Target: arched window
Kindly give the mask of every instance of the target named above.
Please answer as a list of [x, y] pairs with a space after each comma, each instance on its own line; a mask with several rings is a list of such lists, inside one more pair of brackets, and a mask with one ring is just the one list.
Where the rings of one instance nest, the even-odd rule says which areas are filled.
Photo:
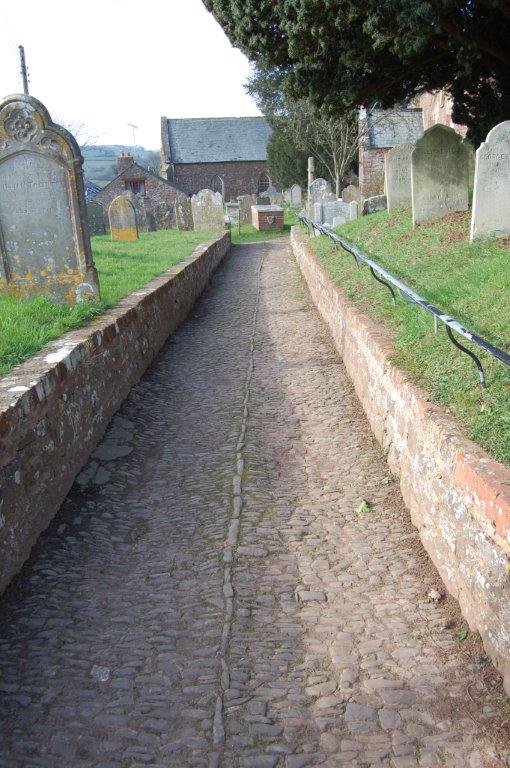
[[219, 193], [224, 200], [224, 183], [222, 178], [218, 175], [212, 178], [211, 183], [211, 188], [213, 192]]
[[270, 179], [267, 173], [262, 173], [259, 178], [258, 187], [258, 194], [260, 194], [268, 189], [270, 185]]

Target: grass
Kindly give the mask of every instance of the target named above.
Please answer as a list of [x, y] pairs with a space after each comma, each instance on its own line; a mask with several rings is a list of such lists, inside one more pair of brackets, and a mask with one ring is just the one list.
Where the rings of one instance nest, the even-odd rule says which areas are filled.
[[[412, 228], [411, 213], [406, 210], [390, 215], [386, 212], [366, 216], [337, 228], [338, 232], [361, 247], [368, 254], [438, 307], [506, 351], [510, 351], [510, 245], [508, 240], [485, 239], [469, 244], [469, 213], [454, 214], [431, 224]], [[487, 374], [488, 390], [481, 390], [473, 363], [449, 343], [443, 325], [435, 335], [432, 316], [414, 305], [398, 300], [396, 308], [392, 304], [388, 291], [373, 280], [366, 267], [357, 268], [351, 256], [335, 247], [327, 237], [312, 238], [313, 248], [333, 281], [341, 286], [352, 301], [363, 305], [377, 320], [381, 320], [391, 331], [395, 344], [394, 363], [406, 370], [412, 380], [426, 389], [434, 401], [444, 404], [465, 426], [467, 434], [498, 460], [510, 465], [510, 370], [485, 353], [478, 351]]]
[[245, 224], [241, 226], [241, 231], [239, 234], [237, 225], [233, 225], [231, 230], [232, 242], [235, 245], [250, 243], [260, 241], [281, 237], [289, 234], [292, 226], [297, 223], [297, 211], [285, 205], [284, 212], [284, 229], [268, 231], [259, 231], [250, 224]]
[[16, 365], [39, 350], [47, 343], [68, 331], [82, 326], [115, 305], [121, 298], [143, 286], [156, 276], [181, 261], [193, 251], [196, 246], [205, 241], [211, 236], [211, 232], [180, 232], [176, 230], [163, 230], [142, 234], [137, 242], [111, 241], [107, 235], [91, 238], [95, 264], [98, 270], [101, 290], [101, 301], [84, 303], [72, 306], [64, 306], [44, 298], [26, 300], [0, 295], [0, 375], [4, 375]]

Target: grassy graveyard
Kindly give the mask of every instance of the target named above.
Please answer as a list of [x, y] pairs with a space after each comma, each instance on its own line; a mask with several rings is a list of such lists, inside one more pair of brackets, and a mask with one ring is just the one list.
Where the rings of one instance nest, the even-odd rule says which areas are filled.
[[267, 231], [259, 231], [250, 224], [241, 225], [241, 230], [239, 233], [237, 224], [232, 224], [231, 232], [232, 242], [235, 245], [250, 243], [284, 236], [290, 233], [291, 226], [297, 223], [297, 211], [285, 205], [284, 212], [284, 228], [279, 230]]
[[[369, 255], [431, 302], [504, 350], [510, 350], [510, 238], [498, 240], [492, 238], [469, 243], [469, 213], [459, 213], [413, 229], [410, 210], [391, 214], [384, 212], [363, 217], [338, 228], [337, 232], [356, 243]], [[476, 348], [487, 375], [488, 387], [484, 392], [479, 385], [477, 373], [471, 359], [451, 346], [443, 325], [435, 335], [432, 316], [414, 305], [398, 300], [396, 308], [392, 305], [389, 291], [373, 280], [367, 267], [358, 268], [349, 254], [336, 248], [329, 239], [322, 237], [312, 239], [314, 249], [333, 280], [342, 287], [353, 302], [361, 304], [375, 317], [391, 327], [395, 342], [395, 363], [407, 371], [411, 378], [430, 392], [433, 400], [445, 404], [466, 427], [468, 435], [501, 461], [510, 464], [510, 370]]]
[[110, 241], [109, 236], [96, 236], [91, 239], [95, 264], [98, 270], [101, 289], [101, 301], [84, 303], [72, 306], [64, 306], [43, 297], [29, 300], [17, 299], [0, 294], [0, 375], [6, 374], [11, 368], [39, 350], [48, 342], [57, 338], [66, 332], [84, 325], [116, 304], [121, 298], [142, 287], [153, 278], [184, 259], [200, 244], [213, 235], [209, 232], [193, 231], [162, 230], [142, 234], [137, 242]]

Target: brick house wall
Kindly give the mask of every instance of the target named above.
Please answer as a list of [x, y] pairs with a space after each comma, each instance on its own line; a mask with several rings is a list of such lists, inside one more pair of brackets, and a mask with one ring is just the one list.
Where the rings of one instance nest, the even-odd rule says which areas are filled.
[[382, 148], [368, 148], [361, 145], [359, 153], [359, 185], [362, 197], [366, 198], [378, 195], [384, 194], [384, 159], [385, 153], [389, 150]]
[[202, 189], [211, 188], [213, 178], [219, 176], [223, 182], [223, 194], [225, 202], [246, 194], [257, 194], [259, 189], [259, 180], [263, 174], [268, 174], [266, 161], [240, 161], [238, 162], [199, 163], [187, 164], [172, 164], [167, 167], [168, 180], [175, 183], [188, 194], [195, 194]]

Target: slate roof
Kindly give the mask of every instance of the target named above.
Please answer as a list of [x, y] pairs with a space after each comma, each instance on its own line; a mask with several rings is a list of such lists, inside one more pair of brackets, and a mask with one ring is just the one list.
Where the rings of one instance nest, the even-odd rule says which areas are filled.
[[85, 179], [84, 183], [85, 195], [87, 199], [92, 199], [100, 190], [101, 192], [101, 187], [97, 184], [87, 179]]
[[210, 118], [170, 119], [162, 117], [163, 151], [167, 162], [176, 164], [189, 163], [203, 163], [245, 161], [265, 161], [267, 157], [267, 143], [272, 130], [264, 117]]
[[368, 147], [373, 148], [388, 148], [408, 142], [414, 142], [422, 136], [424, 131], [422, 112], [421, 108], [413, 108], [411, 109], [389, 110], [372, 110], [368, 115]]

